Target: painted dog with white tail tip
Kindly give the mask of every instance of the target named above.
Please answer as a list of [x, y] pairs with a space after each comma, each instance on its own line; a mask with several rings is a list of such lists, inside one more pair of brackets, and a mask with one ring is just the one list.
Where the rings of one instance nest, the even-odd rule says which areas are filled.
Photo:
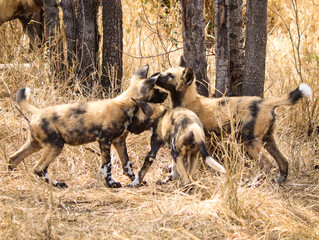
[[[131, 79], [129, 88], [114, 99], [108, 99], [83, 103], [76, 103], [50, 106], [40, 109], [29, 103], [30, 89], [26, 88], [20, 89], [17, 94], [17, 101], [22, 110], [32, 113], [32, 118], [29, 124], [30, 129], [27, 142], [15, 153], [9, 159], [9, 164], [8, 168], [12, 170], [17, 167], [22, 160], [38, 150], [43, 150], [41, 157], [34, 169], [35, 173], [49, 182], [49, 177], [47, 171], [49, 165], [62, 151], [64, 144], [74, 145], [80, 145], [96, 141], [99, 143], [102, 161], [101, 171], [104, 175], [108, 187], [115, 188], [121, 187], [121, 184], [113, 179], [111, 173], [111, 153], [110, 155], [111, 143], [115, 147], [121, 160], [124, 173], [133, 181], [135, 177], [127, 152], [125, 141], [129, 132], [137, 134], [141, 133], [146, 127], [144, 126], [148, 121], [151, 115], [145, 114], [144, 108], [147, 104], [138, 104], [130, 98], [134, 97], [141, 100], [159, 103], [163, 102], [166, 98], [168, 94], [164, 91], [154, 88], [156, 79], [152, 77], [146, 79], [149, 67], [147, 65], [139, 70]], [[56, 181], [52, 181], [53, 185], [59, 187], [67, 187], [66, 183], [61, 183]]]
[[296, 104], [298, 100], [305, 97], [311, 99], [312, 95], [312, 90], [307, 84], [303, 83], [297, 88], [286, 95], [282, 97], [268, 100], [264, 100], [259, 97], [250, 96], [236, 97], [225, 97], [214, 99], [202, 96], [197, 93], [195, 76], [191, 68], [188, 68], [182, 56], [180, 66], [171, 68], [161, 73], [155, 84], [169, 91], [172, 104], [174, 108], [183, 107], [190, 109], [197, 114], [206, 131], [220, 133], [221, 129], [227, 129], [232, 120], [236, 121], [235, 125], [239, 133], [239, 138], [244, 144], [245, 150], [255, 159], [261, 158], [261, 163], [270, 163], [268, 156], [261, 152], [263, 146], [276, 161], [279, 167], [280, 175], [277, 181], [280, 184], [286, 181], [288, 174], [288, 161], [278, 148], [274, 138], [275, 116], [275, 108], [277, 107]]

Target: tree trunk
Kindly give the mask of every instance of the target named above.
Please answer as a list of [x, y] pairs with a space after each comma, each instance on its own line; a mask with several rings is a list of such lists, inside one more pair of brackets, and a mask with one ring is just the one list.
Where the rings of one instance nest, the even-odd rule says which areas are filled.
[[230, 95], [230, 64], [229, 31], [229, 7], [226, 0], [215, 0], [215, 37], [216, 41], [215, 46], [216, 71], [215, 90], [215, 97], [228, 96]]
[[242, 0], [230, 0], [229, 7], [229, 32], [230, 54], [230, 96], [242, 96], [242, 87], [244, 75], [244, 54], [243, 45], [244, 41], [243, 34], [242, 17], [243, 19], [242, 6]]
[[78, 44], [77, 48], [78, 66], [78, 78], [81, 82], [81, 85], [85, 94], [91, 92], [93, 86], [96, 79], [96, 66], [98, 46], [97, 37], [97, 20], [98, 0], [79, 0], [78, 3]]
[[55, 73], [56, 74], [61, 72], [62, 71], [63, 53], [62, 47], [63, 47], [60, 35], [59, 12], [58, 5], [56, 1], [57, 0], [44, 0], [43, 2], [44, 14], [45, 37], [46, 43], [50, 50], [51, 68]]
[[103, 42], [102, 65], [102, 74], [101, 83], [107, 94], [115, 95], [116, 93], [120, 91], [123, 72], [122, 54], [123, 50], [123, 34], [122, 13], [122, 9], [121, 0], [102, 0], [102, 4], [103, 10], [102, 9], [103, 33]]
[[183, 45], [184, 57], [185, 61], [193, 70], [195, 74], [197, 81], [197, 90], [200, 95], [208, 96], [208, 87], [207, 70], [206, 51], [204, 26], [203, 5], [203, 0], [181, 0], [182, 31], [183, 41]]
[[245, 57], [245, 67], [244, 72], [243, 91], [243, 95], [250, 96], [258, 96], [263, 97], [265, 76], [265, 59], [266, 55], [267, 33], [267, 0], [261, 0], [257, 1], [253, 0], [247, 0], [247, 21], [246, 34]]
[[44, 0], [43, 5], [44, 10], [45, 14], [45, 31], [46, 41], [50, 41], [51, 44], [54, 39], [54, 35], [55, 37], [58, 33], [59, 28], [60, 30], [59, 20], [58, 9], [58, 5], [56, 1], [57, 0]]
[[72, 0], [62, 0], [60, 4], [62, 9], [63, 15], [63, 20], [65, 33], [67, 44], [67, 62], [70, 67], [72, 67], [76, 59], [76, 46], [77, 26], [77, 21], [75, 12], [75, 8], [74, 1]]

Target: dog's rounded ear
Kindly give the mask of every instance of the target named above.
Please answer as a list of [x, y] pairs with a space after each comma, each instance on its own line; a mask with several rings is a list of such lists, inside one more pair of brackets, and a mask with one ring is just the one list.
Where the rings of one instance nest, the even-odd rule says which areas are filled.
[[135, 75], [140, 79], [144, 79], [147, 78], [149, 67], [149, 65], [146, 65], [140, 69]]
[[183, 81], [186, 86], [190, 86], [192, 83], [194, 79], [194, 74], [191, 68], [187, 67], [183, 70]]
[[186, 63], [184, 59], [183, 54], [180, 58], [180, 61], [179, 66], [182, 67], [186, 68]]
[[137, 100], [133, 98], [131, 98], [141, 109], [146, 116], [147, 120], [148, 119], [152, 116], [153, 112], [153, 109], [149, 103], [143, 101]]
[[154, 88], [156, 82], [160, 74], [159, 73], [157, 74], [153, 74], [151, 77], [144, 80], [139, 83], [138, 88], [138, 93], [143, 96], [147, 94], [152, 88]]

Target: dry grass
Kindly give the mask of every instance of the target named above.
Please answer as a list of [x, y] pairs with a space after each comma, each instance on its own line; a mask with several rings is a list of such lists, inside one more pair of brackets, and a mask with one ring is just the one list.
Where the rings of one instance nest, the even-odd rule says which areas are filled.
[[[28, 158], [12, 173], [7, 172], [8, 156], [17, 150], [25, 141], [28, 126], [26, 121], [15, 108], [14, 94], [20, 87], [29, 86], [33, 90], [32, 102], [38, 106], [70, 102], [83, 102], [95, 97], [83, 98], [65, 86], [64, 81], [54, 79], [54, 74], [48, 68], [50, 62], [40, 50], [28, 52], [27, 42], [17, 21], [0, 27], [0, 64], [12, 64], [0, 70], [0, 117], [0, 239], [319, 239], [319, 170], [314, 167], [319, 165], [318, 130], [307, 136], [308, 126], [318, 126], [319, 48], [318, 14], [319, 7], [315, 6], [309, 1], [299, 1], [300, 25], [303, 31], [300, 50], [303, 70], [303, 78], [314, 90], [314, 100], [310, 103], [302, 102], [293, 107], [277, 109], [276, 137], [280, 148], [289, 159], [290, 171], [287, 183], [280, 187], [272, 181], [279, 174], [276, 165], [264, 181], [258, 181], [260, 170], [258, 163], [250, 161], [240, 151], [241, 146], [233, 142], [231, 137], [223, 139], [222, 145], [229, 150], [223, 152], [222, 157], [229, 170], [224, 179], [211, 170], [200, 167], [195, 177], [197, 187], [193, 196], [182, 193], [178, 180], [162, 187], [154, 183], [165, 176], [163, 168], [170, 163], [171, 158], [168, 149], [162, 149], [158, 155], [157, 161], [146, 176], [147, 185], [137, 189], [109, 189], [105, 187], [103, 178], [99, 172], [100, 161], [94, 151], [99, 151], [96, 143], [78, 147], [66, 147], [56, 161], [51, 165], [49, 172], [55, 179], [67, 181], [69, 189], [56, 189], [44, 183], [32, 173], [33, 167], [40, 155], [36, 153]], [[152, 0], [143, 11], [140, 1], [123, 0], [124, 19], [124, 51], [130, 55], [124, 55], [124, 79], [128, 79], [139, 67], [147, 63], [151, 66], [151, 73], [176, 64], [181, 51], [174, 52], [169, 55], [157, 55], [181, 47], [181, 28], [177, 11], [162, 19], [157, 17], [158, 9], [155, 5], [151, 6]], [[271, 20], [268, 43], [266, 85], [265, 97], [270, 98], [284, 94], [300, 84], [300, 78], [294, 67], [291, 42], [286, 29], [277, 15], [269, 12]], [[135, 172], [141, 166], [143, 158], [148, 150], [149, 132], [137, 136], [131, 135], [128, 140], [129, 155], [133, 163]], [[294, 37], [296, 33], [290, 1], [273, 1], [268, 2], [270, 7], [277, 10], [289, 24]], [[112, 151], [114, 177], [124, 185], [130, 181], [123, 176], [117, 154]], [[209, 76], [213, 79], [214, 72], [213, 57], [209, 57]], [[150, 22], [153, 29], [161, 33], [161, 38], [152, 32], [145, 21]], [[26, 62], [31, 64], [28, 68], [18, 65]], [[130, 56], [155, 56], [148, 58], [134, 58]], [[146, 20], [144, 10], [148, 16]]]

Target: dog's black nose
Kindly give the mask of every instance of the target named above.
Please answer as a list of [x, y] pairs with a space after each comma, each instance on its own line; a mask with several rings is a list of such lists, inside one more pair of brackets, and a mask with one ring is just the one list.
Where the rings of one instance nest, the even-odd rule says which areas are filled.
[[158, 89], [154, 89], [153, 95], [152, 96], [150, 100], [149, 101], [149, 102], [156, 103], [163, 103], [166, 99], [168, 95], [168, 93], [162, 90]]

